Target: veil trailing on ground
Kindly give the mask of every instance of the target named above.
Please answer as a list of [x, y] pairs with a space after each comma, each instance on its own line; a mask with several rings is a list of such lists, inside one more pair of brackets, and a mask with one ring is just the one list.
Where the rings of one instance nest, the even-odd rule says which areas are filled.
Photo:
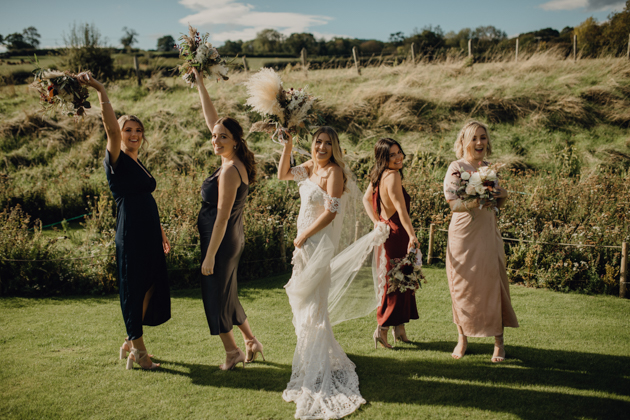
[[380, 222], [373, 230], [373, 224], [365, 212], [362, 201], [363, 195], [354, 180], [348, 176], [347, 189], [342, 196], [341, 203], [341, 211], [333, 221], [333, 235], [331, 239], [335, 249], [335, 255], [330, 262], [331, 272], [331, 284], [328, 297], [328, 310], [331, 324], [335, 325], [344, 321], [369, 315], [379, 305], [385, 280], [386, 264], [384, 252], [378, 252], [389, 235], [389, 226]]

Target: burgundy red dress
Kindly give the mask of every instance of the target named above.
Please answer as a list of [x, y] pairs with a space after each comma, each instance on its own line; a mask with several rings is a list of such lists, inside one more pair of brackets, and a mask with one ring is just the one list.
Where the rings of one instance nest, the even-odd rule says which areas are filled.
[[[409, 290], [403, 293], [396, 291], [388, 294], [387, 290], [389, 283], [389, 277], [387, 282], [381, 303], [377, 310], [377, 321], [379, 326], [395, 326], [409, 322], [410, 319], [419, 319], [416, 301], [413, 291]], [[389, 237], [384, 244], [384, 248], [387, 261], [387, 271], [391, 270], [391, 264], [390, 260], [396, 258], [402, 258], [406, 256], [409, 241], [409, 237], [401, 222], [397, 211], [387, 220], [383, 218], [379, 211], [381, 207], [379, 201], [380, 197], [378, 185], [374, 190], [372, 201], [373, 210], [379, 217], [381, 222], [387, 223], [390, 228], [390, 232]], [[408, 212], [410, 208], [410, 197], [403, 187], [403, 193], [407, 210]]]

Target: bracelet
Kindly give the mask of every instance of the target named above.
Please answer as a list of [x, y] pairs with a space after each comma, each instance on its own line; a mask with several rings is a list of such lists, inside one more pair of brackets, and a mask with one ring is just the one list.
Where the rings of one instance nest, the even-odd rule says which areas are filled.
[[109, 101], [105, 101], [107, 102], [100, 102], [100, 104], [111, 104], [111, 102]]

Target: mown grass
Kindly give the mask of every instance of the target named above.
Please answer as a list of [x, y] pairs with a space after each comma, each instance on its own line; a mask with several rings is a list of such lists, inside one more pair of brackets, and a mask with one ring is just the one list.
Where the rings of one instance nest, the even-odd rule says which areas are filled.
[[[241, 287], [239, 293], [254, 332], [264, 345], [266, 359], [227, 373], [217, 369], [224, 356], [219, 339], [208, 334], [199, 289], [173, 292], [173, 318], [166, 325], [145, 329], [147, 345], [162, 365], [157, 371], [127, 370], [117, 356], [125, 332], [116, 295], [97, 298], [82, 296], [48, 299], [0, 298], [0, 332], [3, 364], [0, 370], [1, 418], [180, 418], [277, 419], [293, 417], [296, 405], [282, 401], [281, 393], [289, 379], [295, 339], [290, 310], [282, 285], [287, 281], [288, 275], [253, 281]], [[449, 357], [456, 341], [444, 268], [424, 268], [428, 281], [417, 295], [420, 319], [407, 325], [410, 344], [398, 344], [394, 350], [374, 349], [371, 335], [375, 326], [374, 315], [335, 326], [335, 336], [357, 367], [361, 391], [368, 403], [348, 419], [418, 418], [567, 419], [623, 419], [630, 408], [629, 302], [610, 297], [561, 294], [515, 286], [511, 287], [512, 301], [522, 327], [506, 330], [507, 360], [502, 364], [490, 363], [493, 339], [471, 339], [467, 355], [458, 362]]]

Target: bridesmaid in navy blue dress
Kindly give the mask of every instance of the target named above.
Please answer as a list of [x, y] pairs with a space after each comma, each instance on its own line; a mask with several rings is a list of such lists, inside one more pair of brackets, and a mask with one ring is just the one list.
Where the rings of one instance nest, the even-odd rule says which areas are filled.
[[[237, 121], [229, 117], [219, 118], [203, 82], [203, 77], [193, 68], [196, 78], [205, 121], [212, 134], [213, 153], [221, 157], [221, 167], [205, 180], [201, 188], [202, 207], [199, 214], [198, 223], [201, 245], [201, 285], [204, 308], [211, 335], [219, 335], [226, 352], [226, 362], [219, 367], [223, 370], [231, 370], [237, 363], [254, 361], [258, 353], [263, 354], [263, 346], [252, 333], [250, 326], [237, 294], [237, 273], [239, 260], [244, 248], [243, 213], [249, 189], [249, 184], [255, 180], [256, 172], [254, 155], [248, 148], [243, 136], [243, 130]], [[242, 352], [237, 345], [232, 331], [234, 325], [238, 326], [245, 341], [246, 353]]]
[[138, 151], [144, 139], [144, 125], [136, 116], [124, 115], [117, 120], [103, 84], [83, 72], [78, 78], [82, 83], [94, 87], [97, 91], [102, 108], [103, 121], [107, 135], [107, 146], [104, 164], [109, 185], [117, 204], [118, 209], [115, 242], [121, 307], [128, 336], [120, 349], [121, 359], [130, 351], [126, 369], [131, 369], [134, 361], [145, 369], [153, 369], [159, 366], [151, 361], [143, 340], [143, 325], [157, 326], [170, 319], [171, 315], [169, 286], [167, 277], [165, 255], [170, 249], [170, 245], [161, 226], [157, 205], [151, 194], [156, 189], [156, 181], [138, 158]]

